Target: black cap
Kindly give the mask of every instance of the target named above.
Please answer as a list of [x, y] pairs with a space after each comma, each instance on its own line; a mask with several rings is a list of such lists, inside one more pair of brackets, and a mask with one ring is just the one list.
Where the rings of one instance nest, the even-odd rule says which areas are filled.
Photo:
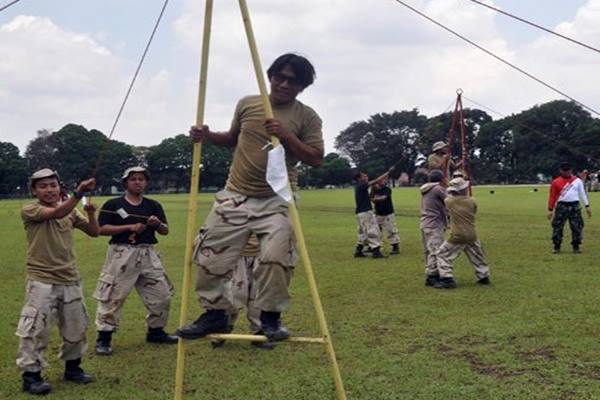
[[571, 170], [572, 168], [570, 163], [566, 162], [561, 162], [560, 165], [560, 170], [565, 171]]

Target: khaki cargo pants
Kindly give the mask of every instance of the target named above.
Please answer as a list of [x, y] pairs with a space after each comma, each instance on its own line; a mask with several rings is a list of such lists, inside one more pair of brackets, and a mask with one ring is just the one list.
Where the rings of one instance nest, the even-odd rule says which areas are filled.
[[256, 285], [253, 276], [254, 270], [258, 265], [259, 261], [259, 257], [247, 256], [242, 256], [239, 259], [233, 274], [232, 290], [233, 302], [235, 309], [229, 313], [229, 325], [234, 326], [239, 316], [239, 314], [245, 307], [246, 311], [246, 316], [249, 323], [250, 332], [254, 334], [258, 333], [261, 329], [260, 315], [261, 313], [260, 309], [256, 308], [254, 304], [256, 293]]
[[147, 328], [163, 328], [168, 324], [170, 305], [170, 301], [174, 293], [174, 289], [166, 273], [159, 257], [152, 245], [139, 245], [135, 246], [118, 244], [111, 244], [108, 250], [107, 257], [98, 281], [94, 296], [97, 301], [96, 326], [99, 331], [114, 331], [118, 328], [124, 303], [132, 289], [136, 288], [148, 313], [146, 317]]
[[482, 279], [490, 276], [490, 271], [485, 259], [485, 255], [479, 239], [474, 242], [466, 244], [456, 244], [445, 241], [440, 248], [437, 255], [437, 267], [441, 278], [453, 278], [453, 261], [464, 251], [473, 267], [477, 279]]
[[358, 239], [357, 244], [360, 245], [367, 246], [371, 248], [376, 248], [381, 246], [381, 232], [376, 220], [375, 215], [372, 210], [367, 211], [356, 214], [358, 225]]
[[421, 228], [421, 233], [424, 250], [425, 262], [425, 274], [431, 276], [438, 274], [437, 260], [439, 251], [444, 241], [444, 236], [445, 228]]
[[19, 348], [16, 363], [22, 372], [37, 372], [47, 367], [47, 363], [43, 356], [44, 351], [48, 345], [52, 321], [57, 320], [58, 328], [63, 341], [59, 353], [59, 358], [66, 361], [81, 358], [87, 350], [87, 331], [89, 320], [80, 285], [77, 283], [70, 285], [48, 284], [37, 281], [28, 280], [26, 290], [26, 299], [16, 331], [16, 335], [20, 337]]
[[234, 269], [251, 233], [256, 233], [261, 246], [260, 259], [254, 270], [254, 280], [256, 284], [255, 306], [262, 311], [282, 312], [288, 308], [290, 301], [288, 289], [294, 270], [293, 232], [288, 213], [288, 203], [278, 196], [263, 198], [253, 198], [232, 191], [224, 190], [216, 194], [213, 207], [198, 235], [194, 252], [194, 260], [198, 268], [197, 273], [196, 291], [201, 305], [204, 309], [232, 310], [234, 307], [231, 288]]
[[388, 241], [390, 245], [399, 244], [400, 242], [400, 238], [398, 229], [396, 225], [395, 217], [394, 213], [382, 216], [378, 215], [377, 214], [376, 219], [377, 223], [380, 228], [381, 234], [387, 236]]

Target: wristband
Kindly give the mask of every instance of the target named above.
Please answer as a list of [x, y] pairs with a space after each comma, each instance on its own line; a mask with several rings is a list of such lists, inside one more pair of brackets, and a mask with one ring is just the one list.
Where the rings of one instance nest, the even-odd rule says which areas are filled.
[[72, 191], [73, 198], [74, 196], [77, 200], [81, 200], [84, 195], [82, 192], [81, 194], [76, 191]]

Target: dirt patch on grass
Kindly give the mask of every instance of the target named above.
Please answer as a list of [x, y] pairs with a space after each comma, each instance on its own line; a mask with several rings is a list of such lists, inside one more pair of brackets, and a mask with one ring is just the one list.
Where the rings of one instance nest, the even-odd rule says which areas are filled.
[[525, 371], [521, 370], [511, 369], [499, 364], [488, 363], [482, 360], [480, 356], [474, 352], [462, 350], [456, 350], [446, 345], [441, 345], [437, 347], [436, 351], [447, 357], [452, 357], [466, 361], [472, 371], [478, 374], [492, 377], [496, 379], [502, 379], [525, 374]]
[[536, 349], [529, 351], [525, 351], [517, 353], [518, 357], [523, 361], [528, 362], [545, 361], [545, 362], [549, 361], [553, 361], [557, 359], [557, 357], [553, 349], [546, 347], [541, 347], [543, 348]]
[[600, 380], [600, 364], [594, 364], [590, 365], [573, 363], [570, 368], [571, 374], [593, 380]]

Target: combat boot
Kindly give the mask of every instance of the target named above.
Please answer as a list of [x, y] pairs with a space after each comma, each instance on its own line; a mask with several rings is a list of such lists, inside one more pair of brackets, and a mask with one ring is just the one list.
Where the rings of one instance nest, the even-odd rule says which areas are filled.
[[375, 259], [380, 258], [385, 258], [385, 255], [380, 251], [380, 247], [375, 247], [377, 248], [373, 248], [372, 257], [373, 258]]
[[85, 373], [82, 368], [80, 368], [81, 359], [70, 360], [66, 361], [64, 375], [64, 379], [68, 381], [80, 384], [88, 384], [94, 381], [93, 376]]
[[27, 393], [35, 395], [45, 395], [51, 391], [51, 387], [41, 376], [41, 372], [40, 371], [36, 372], [24, 372], [22, 375], [23, 383], [22, 390]]
[[453, 289], [457, 287], [455, 280], [451, 277], [448, 278], [441, 278], [436, 282], [434, 284], [434, 288], [441, 289]]
[[[269, 341], [265, 342], [257, 341], [252, 341], [250, 342], [251, 346], [264, 350], [272, 350], [275, 348], [275, 344], [273, 342]], [[264, 335], [264, 331], [259, 331], [253, 334], [257, 335]]]
[[359, 258], [366, 257], [366, 256], [363, 252], [363, 250], [364, 246], [359, 244], [358, 246], [357, 244], [354, 255], [355, 258]]
[[392, 247], [392, 249], [390, 253], [392, 255], [396, 255], [400, 253], [399, 244], [393, 244]]
[[485, 277], [478, 280], [477, 283], [481, 285], [490, 285], [491, 283], [489, 277]]
[[431, 275], [426, 275], [425, 286], [433, 287], [435, 284], [440, 278], [438, 273]]
[[174, 344], [178, 343], [178, 337], [174, 335], [170, 335], [165, 332], [163, 328], [149, 328], [146, 337], [146, 341], [150, 343], [169, 344]]
[[261, 323], [261, 327], [264, 334], [271, 341], [280, 341], [288, 339], [290, 336], [289, 332], [286, 327], [281, 326], [280, 313], [278, 312], [261, 311], [260, 319]]
[[582, 253], [581, 252], [579, 245], [574, 245], [573, 248], [573, 253], [578, 254]]
[[113, 351], [111, 345], [112, 335], [113, 331], [98, 331], [98, 336], [95, 347], [95, 351], [96, 355], [103, 356], [111, 356]]
[[175, 334], [180, 337], [186, 339], [197, 339], [213, 333], [227, 333], [229, 324], [228, 321], [228, 317], [224, 310], [208, 310], [201, 315], [198, 319], [191, 324], [177, 329]]

